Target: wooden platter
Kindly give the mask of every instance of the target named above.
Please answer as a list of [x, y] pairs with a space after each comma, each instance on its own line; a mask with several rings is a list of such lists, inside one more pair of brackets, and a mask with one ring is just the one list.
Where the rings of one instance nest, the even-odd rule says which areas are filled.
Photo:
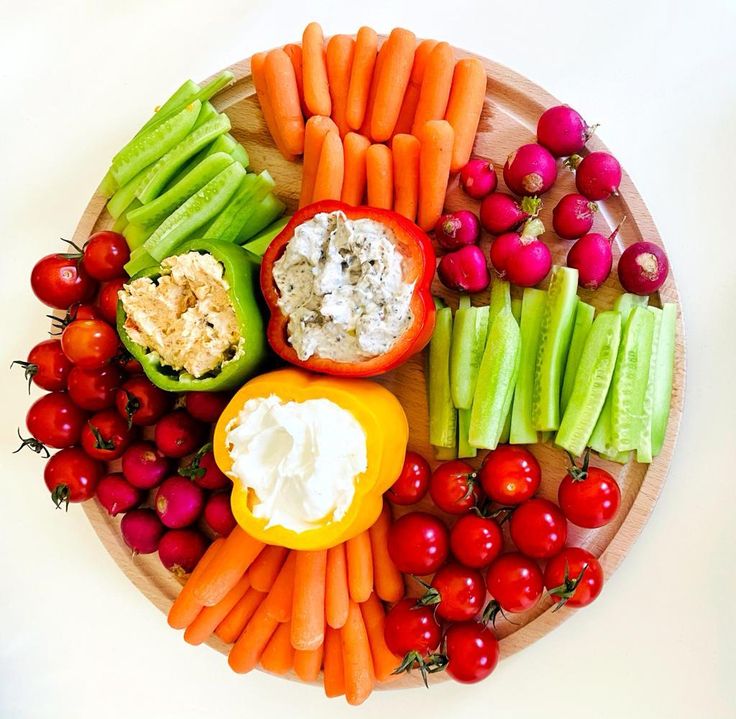
[[[616, 477], [622, 489], [622, 506], [616, 519], [605, 528], [585, 531], [570, 525], [568, 544], [584, 546], [600, 558], [606, 575], [610, 577], [629, 551], [652, 511], [667, 476], [678, 433], [683, 404], [685, 380], [685, 347], [681, 314], [677, 318], [676, 359], [671, 413], [663, 450], [650, 466], [630, 462], [623, 466], [594, 457], [593, 464], [603, 466]], [[510, 151], [524, 143], [533, 141], [537, 118], [547, 108], [560, 102], [521, 75], [482, 57], [488, 76], [486, 101], [473, 154], [491, 159], [499, 171]], [[247, 148], [254, 171], [267, 168], [277, 182], [277, 192], [292, 211], [296, 207], [301, 179], [301, 163], [286, 162], [270, 140], [254, 91], [248, 59], [231, 67], [237, 82], [217, 96], [214, 104], [230, 116], [233, 135]], [[181, 585], [160, 563], [156, 554], [133, 557], [120, 536], [119, 521], [108, 516], [95, 501], [82, 505], [102, 543], [131, 581], [163, 612], [167, 612]], [[614, 244], [615, 263], [624, 247], [642, 238], [663, 245], [652, 219], [628, 175], [624, 172], [619, 196], [601, 203], [594, 229], [608, 235], [624, 215], [628, 217]], [[396, 394], [408, 414], [411, 433], [408, 447], [432, 459], [428, 438], [428, 424], [423, 355], [417, 357], [378, 380]], [[499, 618], [497, 626], [503, 656], [509, 656], [544, 636], [575, 611], [566, 609], [553, 613], [551, 602], [545, 598], [534, 610], [514, 617], [516, 625]], [[545, 207], [540, 216], [549, 230], [545, 235], [556, 262], [563, 263], [571, 243], [556, 238], [551, 229], [551, 210], [561, 196], [574, 190], [574, 176], [561, 166], [555, 188], [544, 196]], [[564, 453], [553, 445], [538, 444], [531, 448], [544, 470], [540, 495], [556, 500], [558, 484], [564, 474], [566, 463]], [[111, 227], [113, 222], [100, 195], [93, 196], [81, 219], [73, 238], [80, 243], [94, 231]], [[580, 297], [600, 309], [609, 309], [622, 290], [614, 273], [604, 286], [595, 292], [581, 290]], [[477, 211], [478, 203], [466, 197], [454, 182], [448, 193], [447, 208], [467, 207]], [[672, 273], [658, 294], [652, 297], [652, 304], [680, 301]], [[435, 291], [456, 307], [457, 299], [435, 280]], [[393, 683], [389, 687], [421, 686], [415, 675]], [[596, 136], [587, 144], [590, 150], [607, 149]], [[215, 638], [209, 644], [223, 653], [228, 648]], [[488, 303], [488, 291], [475, 297], [476, 304]], [[434, 511], [428, 498], [419, 508]], [[471, 56], [467, 51], [455, 50], [458, 57]], [[489, 237], [483, 239], [483, 250], [488, 251]], [[479, 464], [486, 452], [480, 452], [475, 464]]]

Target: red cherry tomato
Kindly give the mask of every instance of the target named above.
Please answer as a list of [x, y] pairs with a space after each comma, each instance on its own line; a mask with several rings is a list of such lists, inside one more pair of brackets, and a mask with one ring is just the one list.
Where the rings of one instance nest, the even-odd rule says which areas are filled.
[[488, 591], [502, 611], [514, 613], [526, 611], [536, 605], [542, 594], [544, 582], [542, 573], [538, 565], [532, 560], [516, 552], [503, 554], [491, 564], [486, 575], [486, 583]]
[[480, 497], [480, 490], [476, 482], [474, 469], [467, 463], [461, 460], [451, 460], [438, 466], [432, 474], [429, 486], [429, 494], [437, 507], [450, 514], [462, 514], [477, 504]]
[[174, 395], [158, 388], [143, 375], [128, 378], [119, 388], [115, 397], [115, 404], [119, 413], [126, 421], [135, 425], [146, 426], [154, 424], [165, 414], [170, 410], [174, 402]]
[[88, 455], [96, 459], [109, 461], [120, 457], [132, 441], [134, 434], [125, 421], [115, 409], [106, 409], [92, 416], [83, 429], [81, 435], [81, 445]]
[[480, 516], [474, 512], [469, 512], [459, 518], [450, 530], [450, 547], [455, 558], [465, 566], [478, 569], [486, 566], [499, 556], [503, 548], [503, 533], [498, 523], [492, 518]]
[[502, 445], [487, 455], [478, 473], [483, 490], [493, 501], [505, 505], [517, 505], [532, 497], [538, 489], [541, 481], [541, 470], [538, 462], [532, 453], [523, 446], [513, 445]]
[[486, 592], [483, 578], [477, 570], [468, 568], [456, 563], [448, 563], [436, 572], [431, 583], [432, 590], [428, 590], [427, 599], [434, 605], [437, 616], [448, 621], [463, 621], [475, 618], [482, 610]]
[[88, 304], [77, 304], [73, 305], [69, 308], [63, 321], [65, 326], [76, 320], [82, 320], [101, 319], [101, 314], [99, 310], [95, 305], [86, 303]]
[[575, 608], [586, 606], [596, 599], [601, 592], [604, 581], [604, 576], [602, 568], [597, 558], [585, 549], [574, 547], [567, 547], [549, 561], [545, 569], [544, 578], [545, 585], [553, 601]]
[[435, 618], [433, 610], [429, 607], [417, 606], [416, 600], [407, 598], [401, 600], [388, 611], [385, 618], [384, 635], [386, 643], [391, 652], [400, 657], [415, 652], [422, 658], [435, 650], [439, 644], [441, 636], [440, 626]]
[[597, 528], [608, 524], [615, 516], [620, 506], [621, 494], [619, 486], [611, 474], [599, 467], [587, 467], [587, 459], [582, 468], [572, 467], [559, 485], [558, 492], [558, 501], [561, 509], [569, 521], [578, 526], [586, 528]]
[[500, 654], [498, 642], [492, 630], [483, 624], [471, 621], [454, 624], [447, 629], [445, 640], [445, 650], [447, 658], [447, 665], [446, 670], [451, 677], [460, 683], [474, 683], [480, 681], [490, 675], [498, 663]]
[[231, 399], [232, 395], [226, 392], [190, 392], [185, 394], [185, 406], [188, 413], [197, 420], [208, 423], [215, 423]]
[[127, 352], [127, 350], [121, 349], [112, 361], [127, 375], [132, 376], [138, 375], [143, 373], [143, 369], [140, 362]]
[[169, 457], [180, 458], [195, 451], [201, 445], [205, 427], [183, 410], [177, 410], [163, 417], [155, 426], [154, 437], [155, 444], [161, 453]]
[[112, 325], [116, 324], [117, 315], [118, 293], [127, 280], [126, 278], [114, 278], [102, 284], [96, 300], [97, 307], [102, 318]]
[[401, 473], [398, 478], [386, 493], [386, 497], [395, 505], [408, 505], [415, 504], [423, 498], [428, 490], [431, 472], [430, 466], [426, 459], [416, 452], [407, 451]]
[[73, 401], [81, 408], [90, 411], [98, 411], [113, 406], [116, 392], [121, 380], [121, 372], [115, 367], [111, 365], [89, 370], [76, 366], [71, 370], [68, 380], [68, 392]]
[[130, 251], [124, 237], [118, 233], [106, 230], [92, 234], [84, 246], [81, 264], [89, 275], [99, 281], [110, 280], [123, 274], [125, 264], [130, 260]]
[[423, 576], [435, 572], [446, 560], [449, 550], [449, 536], [447, 528], [441, 520], [433, 515], [423, 512], [411, 512], [397, 519], [390, 528], [388, 538], [388, 551], [395, 565], [401, 572]]
[[565, 516], [556, 504], [548, 500], [540, 498], [533, 498], [518, 506], [512, 515], [510, 522], [510, 534], [519, 551], [533, 558], [549, 558], [558, 553], [564, 545], [567, 537], [567, 526]]
[[104, 467], [102, 463], [91, 458], [80, 448], [76, 447], [63, 449], [51, 457], [46, 464], [44, 472], [44, 480], [52, 495], [52, 499], [58, 508], [63, 502], [68, 506], [68, 502], [82, 502], [94, 496], [96, 487], [104, 472]]
[[30, 350], [26, 362], [17, 360], [12, 364], [18, 364], [24, 368], [26, 378], [29, 382], [33, 381], [38, 387], [50, 391], [60, 391], [66, 389], [68, 376], [73, 365], [62, 352], [60, 339], [49, 339], [39, 343]]
[[118, 350], [119, 342], [117, 334], [111, 326], [102, 320], [77, 320], [70, 323], [64, 330], [61, 337], [62, 349], [70, 361], [85, 369], [94, 369], [104, 366], [115, 356]]
[[57, 309], [65, 310], [75, 303], [81, 303], [90, 300], [94, 294], [96, 287], [96, 283], [80, 265], [80, 260], [75, 257], [69, 257], [62, 254], [52, 254], [44, 257], [36, 263], [32, 270], [31, 277], [31, 286], [34, 293], [39, 300], [48, 306]]
[[31, 405], [26, 416], [26, 424], [29, 431], [40, 443], [54, 448], [64, 448], [78, 443], [87, 415], [75, 404], [66, 392], [53, 392], [43, 396]]

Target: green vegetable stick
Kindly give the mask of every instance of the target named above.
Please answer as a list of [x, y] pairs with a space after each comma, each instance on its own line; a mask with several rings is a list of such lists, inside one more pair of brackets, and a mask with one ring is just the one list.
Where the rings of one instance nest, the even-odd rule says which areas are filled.
[[434, 455], [436, 460], [442, 461], [446, 461], [458, 458], [457, 447], [453, 446], [454, 447], [434, 447]]
[[129, 223], [123, 232], [125, 238], [129, 248], [132, 250], [142, 246], [148, 238], [153, 232], [155, 228], [146, 228], [135, 223]]
[[455, 314], [451, 347], [450, 368], [450, 379], [453, 402], [457, 408], [471, 408], [478, 369], [483, 353], [487, 331], [487, 310], [480, 314], [480, 308], [469, 306], [470, 298], [466, 294], [460, 297], [460, 305]]
[[521, 321], [522, 307], [522, 298], [511, 298], [511, 310], [514, 317], [519, 325]]
[[639, 444], [636, 449], [636, 461], [642, 463], [651, 463], [653, 458], [652, 431], [654, 396], [656, 381], [656, 368], [662, 316], [662, 310], [648, 305], [646, 309], [654, 316], [654, 322], [647, 385], [644, 398], [643, 411], [641, 422], [641, 432]]
[[207, 122], [218, 117], [219, 113], [210, 102], [203, 102], [199, 115], [192, 129], [192, 130], [196, 130]]
[[452, 402], [450, 391], [449, 366], [452, 331], [452, 310], [435, 300], [438, 305], [434, 330], [429, 347], [428, 387], [429, 397], [429, 429], [430, 443], [436, 447], [455, 448], [457, 431], [457, 413]]
[[457, 456], [460, 458], [470, 458], [477, 456], [477, 449], [469, 444], [468, 437], [471, 409], [458, 409], [458, 437]]
[[665, 303], [662, 308], [661, 322], [656, 364], [652, 424], [652, 456], [657, 456], [661, 451], [664, 441], [671, 403], [674, 369], [677, 308], [674, 303]]
[[168, 116], [173, 111], [193, 101], [197, 96], [201, 89], [199, 85], [190, 79], [184, 82], [163, 104], [154, 111], [154, 113], [138, 132], [136, 137], [152, 126], [157, 119], [164, 118]]
[[128, 182], [117, 190], [110, 199], [107, 204], [107, 209], [110, 215], [116, 219], [120, 218], [128, 209], [133, 207], [134, 202], [141, 204], [136, 197], [136, 193], [146, 177], [150, 173], [151, 167], [144, 169]]
[[291, 219], [288, 215], [274, 222], [266, 228], [255, 237], [247, 242], [243, 247], [257, 257], [261, 258], [270, 244], [276, 236], [278, 236]]
[[135, 252], [131, 254], [131, 259], [125, 266], [126, 271], [131, 277], [143, 270], [158, 265], [158, 261], [149, 255], [142, 246], [136, 249], [141, 252]]
[[504, 308], [511, 311], [511, 306], [510, 283], [501, 279], [494, 274], [491, 287], [489, 318], [489, 327]]
[[268, 194], [255, 208], [238, 235], [236, 242], [242, 244], [254, 237], [266, 227], [282, 216], [286, 208], [285, 204], [273, 194]]
[[560, 410], [563, 415], [572, 392], [576, 374], [583, 348], [595, 316], [595, 307], [579, 300], [576, 307], [575, 320], [567, 358], [560, 400]]

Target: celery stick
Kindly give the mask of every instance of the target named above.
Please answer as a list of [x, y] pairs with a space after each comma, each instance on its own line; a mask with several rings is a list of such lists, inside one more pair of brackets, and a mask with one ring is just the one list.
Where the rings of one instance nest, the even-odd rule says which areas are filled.
[[253, 212], [246, 221], [236, 240], [237, 243], [243, 244], [253, 238], [266, 227], [282, 216], [286, 208], [285, 204], [273, 194], [269, 194], [255, 207]]
[[511, 310], [514, 317], [519, 325], [521, 321], [522, 307], [523, 300], [520, 298], [511, 298]]
[[247, 242], [243, 247], [258, 258], [261, 258], [275, 237], [279, 235], [292, 217], [286, 216], [274, 222], [266, 228], [255, 237]]
[[469, 444], [468, 437], [471, 409], [458, 409], [458, 435], [457, 456], [460, 458], [470, 458], [477, 456], [477, 449]]
[[560, 400], [560, 410], [563, 415], [571, 395], [580, 358], [595, 315], [595, 308], [591, 305], [578, 300], [575, 316], [575, 321], [565, 368]]
[[465, 306], [465, 301], [469, 302], [469, 296], [463, 295], [460, 300], [461, 305], [455, 314], [451, 349], [450, 370], [450, 379], [453, 402], [457, 408], [469, 409], [472, 404], [477, 375], [484, 350], [488, 324], [488, 308], [482, 308]]
[[450, 392], [450, 379], [449, 370], [452, 329], [452, 311], [449, 307], [438, 305], [434, 330], [429, 347], [428, 385], [429, 399], [429, 435], [431, 444], [438, 447], [452, 448], [456, 447], [457, 421], [457, 413], [453, 405]]
[[457, 451], [457, 447], [438, 447], [434, 446], [434, 453], [435, 459], [441, 461], [445, 461], [455, 459], [458, 457]]
[[655, 370], [655, 379], [652, 424], [652, 453], [655, 457], [660, 453], [664, 442], [671, 401], [674, 369], [677, 308], [674, 303], [665, 303], [662, 308], [660, 332]]
[[136, 135], [136, 137], [152, 126], [156, 121], [169, 116], [171, 112], [193, 101], [197, 96], [201, 89], [198, 84], [190, 79], [185, 81], [163, 104], [155, 110], [153, 114]]
[[662, 314], [662, 309], [650, 306], [646, 308], [654, 317], [654, 322], [648, 375], [641, 420], [641, 433], [639, 443], [636, 449], [636, 461], [642, 463], [650, 463], [653, 459], [652, 436], [652, 429], [654, 396], [656, 381], [656, 369]]

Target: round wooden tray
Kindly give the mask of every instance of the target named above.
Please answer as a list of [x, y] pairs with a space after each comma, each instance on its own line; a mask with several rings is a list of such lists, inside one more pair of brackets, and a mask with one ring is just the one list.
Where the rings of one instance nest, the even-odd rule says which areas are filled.
[[[601, 529], [583, 530], [570, 525], [569, 544], [584, 546], [600, 557], [606, 576], [610, 576], [630, 549], [652, 510], [666, 478], [678, 432], [682, 410], [685, 379], [685, 352], [682, 320], [678, 316], [674, 384], [671, 411], [663, 452], [648, 466], [630, 461], [625, 467], [593, 457], [593, 464], [606, 467], [617, 479], [622, 489], [622, 506], [614, 522]], [[521, 75], [482, 57], [488, 75], [487, 96], [473, 153], [490, 159], [499, 170], [510, 152], [523, 143], [534, 141], [536, 122], [543, 110], [560, 102]], [[285, 161], [272, 143], [255, 96], [248, 59], [231, 67], [237, 82], [217, 96], [214, 104], [230, 116], [233, 135], [247, 148], [253, 170], [268, 169], [275, 179], [278, 193], [292, 211], [297, 206], [302, 164]], [[84, 503], [85, 512], [103, 544], [129, 578], [162, 612], [166, 612], [180, 588], [179, 582], [162, 567], [156, 555], [132, 556], [120, 537], [119, 521], [109, 517], [96, 502]], [[643, 238], [663, 245], [652, 219], [628, 175], [624, 172], [619, 196], [600, 203], [595, 229], [607, 235], [625, 214], [627, 219], [614, 245], [616, 257], [628, 245]], [[432, 452], [428, 442], [428, 422], [423, 359], [421, 355], [377, 380], [397, 394], [411, 422], [409, 448], [432, 459]], [[514, 617], [515, 625], [500, 618], [496, 626], [501, 643], [502, 656], [507, 656], [535, 642], [567, 618], [573, 610], [552, 611], [552, 604], [546, 597], [534, 610]], [[556, 238], [551, 230], [551, 212], [559, 197], [574, 190], [574, 176], [562, 167], [555, 188], [545, 195], [541, 216], [549, 230], [546, 236], [556, 262], [563, 263], [571, 243]], [[541, 495], [555, 500], [558, 484], [565, 472], [566, 460], [562, 451], [551, 445], [538, 444], [531, 448], [539, 460], [543, 471]], [[105, 210], [105, 198], [95, 194], [86, 209], [73, 238], [81, 243], [94, 231], [111, 227], [113, 221]], [[614, 272], [604, 286], [595, 292], [580, 290], [580, 296], [600, 309], [610, 308], [621, 289]], [[465, 196], [455, 182], [448, 193], [447, 206], [451, 209], [466, 207], [477, 211], [478, 203]], [[652, 301], [656, 304], [680, 300], [672, 274]], [[434, 291], [456, 306], [457, 298], [435, 281]], [[388, 686], [419, 686], [416, 675]], [[588, 144], [590, 150], [607, 149], [596, 135]], [[223, 653], [228, 648], [215, 638], [209, 644]], [[477, 303], [488, 303], [487, 291], [476, 298]], [[425, 500], [420, 508], [433, 511], [430, 500]], [[473, 464], [479, 464], [486, 452], [481, 452]], [[458, 58], [472, 54], [456, 50]], [[483, 238], [483, 250], [488, 249], [488, 237]]]

